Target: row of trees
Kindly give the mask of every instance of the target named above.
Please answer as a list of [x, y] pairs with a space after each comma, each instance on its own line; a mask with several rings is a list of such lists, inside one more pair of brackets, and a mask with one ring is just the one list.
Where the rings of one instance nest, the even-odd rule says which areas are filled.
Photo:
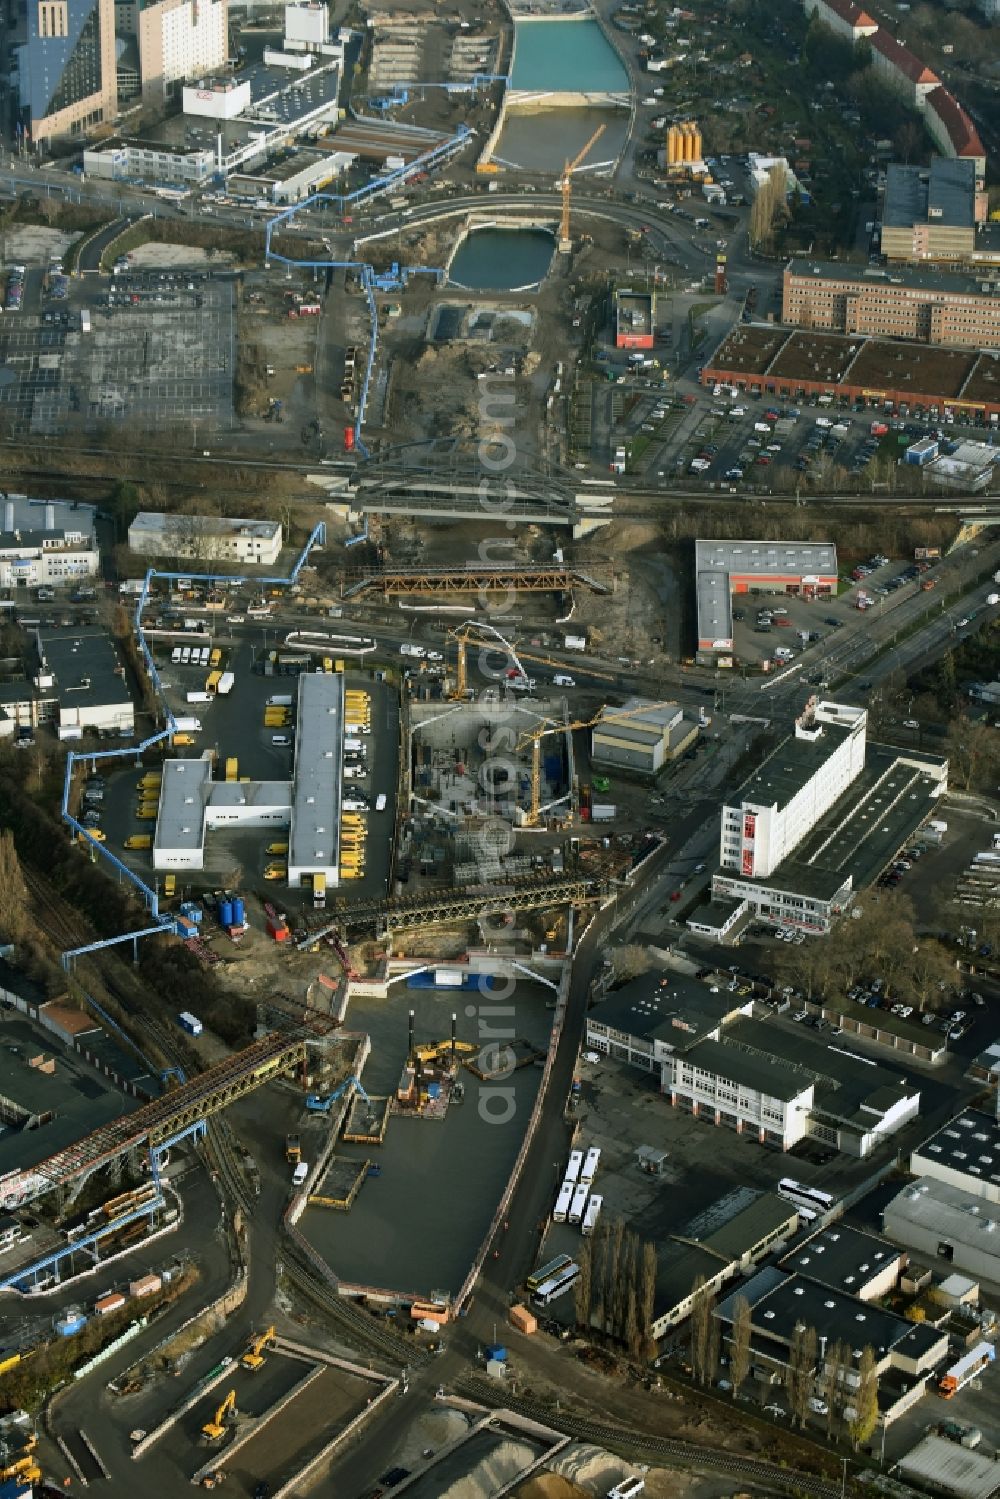
[[578, 1261], [581, 1272], [574, 1286], [576, 1322], [583, 1329], [595, 1328], [625, 1348], [632, 1357], [645, 1360], [654, 1356], [657, 1344], [652, 1332], [654, 1312], [657, 1262], [655, 1244], [642, 1240], [618, 1218], [600, 1221], [594, 1238], [582, 1241]]
[[[825, 1407], [826, 1436], [830, 1439], [837, 1416], [845, 1420], [852, 1444], [857, 1447], [870, 1439], [878, 1419], [878, 1376], [874, 1350], [867, 1345], [856, 1360], [848, 1344], [838, 1341], [821, 1350], [816, 1329], [801, 1323], [796, 1326], [785, 1366], [784, 1385], [792, 1420], [803, 1428], [810, 1412], [810, 1401], [816, 1397]], [[721, 1327], [714, 1293], [699, 1274], [693, 1288], [694, 1304], [689, 1326], [690, 1361], [694, 1378], [703, 1386], [713, 1383], [718, 1373], [721, 1348]], [[728, 1348], [728, 1379], [734, 1401], [741, 1392], [752, 1369], [752, 1311], [746, 1296], [735, 1298]], [[770, 1387], [761, 1384], [762, 1400]]]

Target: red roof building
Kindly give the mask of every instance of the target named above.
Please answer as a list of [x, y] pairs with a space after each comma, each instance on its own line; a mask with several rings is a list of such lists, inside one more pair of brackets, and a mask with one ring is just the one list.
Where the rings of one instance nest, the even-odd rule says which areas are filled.
[[928, 129], [938, 147], [944, 155], [976, 160], [978, 172], [985, 173], [985, 149], [973, 121], [952, 94], [944, 87], [939, 85], [928, 94], [925, 103]]

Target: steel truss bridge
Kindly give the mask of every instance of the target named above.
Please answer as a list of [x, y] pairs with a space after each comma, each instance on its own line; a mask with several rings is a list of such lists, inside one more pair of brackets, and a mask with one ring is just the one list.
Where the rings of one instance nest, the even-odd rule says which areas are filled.
[[340, 931], [372, 928], [377, 934], [472, 920], [510, 910], [529, 910], [544, 906], [591, 903], [603, 899], [610, 889], [613, 873], [605, 868], [600, 873], [575, 876], [540, 876], [481, 887], [442, 890], [429, 895], [389, 900], [366, 900], [335, 903], [330, 909], [331, 925]]
[[0, 1183], [0, 1208], [7, 1211], [74, 1183], [82, 1183], [95, 1171], [130, 1151], [141, 1149], [155, 1152], [281, 1073], [304, 1062], [308, 1040], [319, 1041], [319, 1035], [293, 1037], [272, 1033], [134, 1112], [101, 1127], [24, 1173]]
[[469, 564], [464, 567], [397, 569], [368, 575], [346, 589], [344, 598], [353, 598], [365, 592], [376, 592], [385, 595], [411, 595], [431, 593], [450, 593], [505, 594], [513, 590], [520, 592], [570, 592], [575, 585], [581, 585], [597, 593], [609, 593], [610, 588], [607, 582], [579, 568], [556, 566], [520, 566], [512, 563], [484, 566]]

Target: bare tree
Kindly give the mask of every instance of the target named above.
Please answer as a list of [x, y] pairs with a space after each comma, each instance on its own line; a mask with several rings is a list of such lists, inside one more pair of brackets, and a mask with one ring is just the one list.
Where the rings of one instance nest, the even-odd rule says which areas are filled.
[[749, 1373], [751, 1360], [751, 1310], [747, 1297], [739, 1296], [734, 1301], [730, 1351], [730, 1376], [734, 1400], [744, 1384]]
[[6, 828], [0, 835], [0, 928], [6, 937], [16, 942], [24, 935], [27, 927], [27, 907], [28, 895], [12, 832]]
[[604, 1293], [607, 1329], [613, 1337], [620, 1338], [623, 1320], [623, 1306], [621, 1294], [621, 1269], [624, 1226], [622, 1219], [617, 1218], [611, 1221], [610, 1227]]
[[604, 1333], [607, 1329], [607, 1306], [604, 1292], [606, 1279], [606, 1266], [608, 1250], [608, 1236], [606, 1224], [599, 1224], [594, 1242], [592, 1278], [592, 1324], [597, 1326]]
[[690, 1360], [694, 1378], [702, 1382], [706, 1358], [708, 1332], [705, 1294], [705, 1278], [700, 1272], [695, 1278], [692, 1288], [692, 1310], [689, 1324]]
[[837, 1407], [843, 1403], [843, 1394], [846, 1387], [846, 1374], [849, 1363], [849, 1350], [843, 1342], [839, 1340], [829, 1346], [820, 1368], [817, 1384], [819, 1395], [827, 1406], [826, 1421], [827, 1438], [830, 1438]]

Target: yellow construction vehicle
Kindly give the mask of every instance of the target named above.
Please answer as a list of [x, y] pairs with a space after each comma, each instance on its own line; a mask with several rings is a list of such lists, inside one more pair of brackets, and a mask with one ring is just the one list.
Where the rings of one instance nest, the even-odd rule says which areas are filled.
[[561, 181], [562, 203], [558, 244], [559, 252], [567, 253], [571, 250], [570, 223], [571, 180], [573, 173], [580, 165], [604, 132], [606, 126], [602, 123], [572, 162], [567, 159]]
[[241, 1359], [241, 1366], [246, 1370], [256, 1371], [263, 1367], [266, 1361], [263, 1355], [264, 1350], [270, 1347], [273, 1343], [276, 1333], [275, 1327], [271, 1326], [261, 1334], [252, 1339], [246, 1351]]
[[20, 1457], [12, 1463], [0, 1469], [0, 1481], [16, 1478], [25, 1485], [29, 1485], [39, 1482], [42, 1476], [41, 1469], [33, 1457], [29, 1454]]
[[236, 1390], [229, 1391], [225, 1398], [215, 1411], [213, 1418], [204, 1424], [202, 1428], [202, 1436], [211, 1442], [217, 1442], [224, 1436], [229, 1428], [235, 1421], [237, 1416], [236, 1403]]

